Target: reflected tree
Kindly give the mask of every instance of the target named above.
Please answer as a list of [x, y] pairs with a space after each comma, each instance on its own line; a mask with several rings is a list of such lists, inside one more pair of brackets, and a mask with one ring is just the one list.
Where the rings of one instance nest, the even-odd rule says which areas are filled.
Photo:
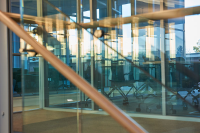
[[197, 53], [199, 53], [200, 51], [200, 38], [197, 43], [197, 46], [193, 46], [193, 50]]

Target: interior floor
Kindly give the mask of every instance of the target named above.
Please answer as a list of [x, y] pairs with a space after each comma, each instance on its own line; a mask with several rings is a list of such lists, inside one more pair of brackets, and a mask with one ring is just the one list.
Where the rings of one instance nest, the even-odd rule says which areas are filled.
[[[22, 113], [14, 113], [13, 116], [13, 120], [14, 130], [16, 133], [18, 132], [22, 132], [22, 124], [23, 126], [23, 132], [26, 133], [53, 133], [57, 132], [62, 133], [67, 133], [65, 132], [74, 133], [78, 131], [76, 130], [82, 130], [82, 132], [89, 133], [103, 133], [101, 132], [110, 133], [126, 133], [128, 132], [124, 129], [108, 115], [92, 114], [80, 114], [80, 119], [81, 120], [77, 121], [77, 113], [75, 112], [49, 111], [50, 110], [37, 110], [33, 111], [26, 111], [23, 115], [23, 120], [22, 117]], [[191, 132], [194, 133], [198, 133], [200, 129], [199, 122], [180, 121], [176, 120], [169, 120], [149, 118], [133, 117], [133, 119], [137, 122], [149, 132], [152, 133], [178, 133], [176, 132], [187, 133]], [[81, 127], [77, 128], [77, 127], [77, 123], [79, 123]]]

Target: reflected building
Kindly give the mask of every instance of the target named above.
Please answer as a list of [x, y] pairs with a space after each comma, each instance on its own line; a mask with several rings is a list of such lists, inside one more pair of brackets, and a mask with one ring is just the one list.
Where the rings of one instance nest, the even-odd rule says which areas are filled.
[[[154, 119], [176, 119], [178, 117], [185, 122], [188, 116], [192, 122], [196, 120], [199, 114], [199, 95], [200, 89], [199, 83], [200, 69], [199, 54], [192, 49], [197, 44], [190, 44], [191, 36], [196, 37], [196, 31], [191, 32], [190, 28], [198, 27], [195, 22], [188, 22], [188, 16], [198, 16], [200, 12], [197, 2], [189, 2], [189, 0], [73, 0], [23, 0], [21, 4], [20, 1], [10, 0], [10, 12], [20, 14], [18, 18], [8, 14], [13, 19], [21, 25], [24, 29], [29, 34], [49, 51], [83, 78], [99, 92], [109, 99], [114, 104], [131, 116], [140, 116], [144, 113], [149, 119], [152, 115]], [[13, 32], [10, 37], [12, 43], [13, 81], [13, 93], [14, 99], [21, 98], [23, 102], [23, 108], [24, 114], [31, 110], [40, 110], [69, 111], [74, 112], [78, 111], [87, 112], [89, 115], [93, 111], [103, 114], [102, 108], [100, 107], [85, 94], [78, 89], [74, 84], [67, 79], [39, 54], [31, 57], [27, 51], [20, 53], [18, 49], [23, 48], [26, 50], [29, 45], [20, 38]], [[103, 35], [97, 38], [94, 33], [98, 30], [102, 31]], [[32, 130], [24, 123], [24, 131], [28, 132]], [[24, 115], [25, 119], [30, 119], [31, 117]], [[195, 4], [191, 8], [190, 4]], [[17, 108], [19, 104], [12, 109]]]

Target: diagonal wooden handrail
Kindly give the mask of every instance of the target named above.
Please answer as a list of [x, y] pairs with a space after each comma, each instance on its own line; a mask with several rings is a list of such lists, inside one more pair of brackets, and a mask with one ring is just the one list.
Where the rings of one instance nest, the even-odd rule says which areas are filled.
[[148, 132], [135, 121], [130, 117], [128, 116], [120, 109], [111, 102], [104, 96], [100, 93], [86, 81], [82, 78], [68, 66], [65, 64], [52, 53], [49, 51], [42, 45], [29, 35], [26, 31], [10, 18], [4, 14], [1, 10], [0, 13], [0, 21], [2, 22], [11, 30], [21, 38], [33, 47], [36, 52], [42, 55], [43, 58], [47, 61], [60, 72], [63, 76], [69, 80], [77, 87], [88, 96], [98, 105], [104, 110], [127, 130], [132, 133], [145, 133]]

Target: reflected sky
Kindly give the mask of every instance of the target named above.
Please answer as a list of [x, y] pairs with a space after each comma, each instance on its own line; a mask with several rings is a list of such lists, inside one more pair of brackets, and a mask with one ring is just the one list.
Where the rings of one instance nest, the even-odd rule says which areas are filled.
[[[173, 48], [175, 53], [176, 49], [180, 46], [177, 44], [182, 44], [184, 40], [185, 42], [186, 47], [185, 52], [188, 53], [194, 53], [193, 46], [197, 46], [197, 42], [200, 40], [200, 36], [198, 33], [199, 30], [200, 32], [200, 15], [191, 15], [193, 16], [189, 16], [185, 17], [185, 41], [182, 32], [178, 31], [174, 31], [176, 32], [175, 36], [177, 37], [173, 40], [176, 40], [176, 42], [172, 42], [177, 45], [176, 48]], [[118, 38], [123, 44], [121, 49], [122, 49], [121, 53], [126, 56], [130, 54], [132, 50], [131, 43], [132, 42], [131, 37], [131, 24], [125, 24], [123, 25], [122, 26], [123, 38]], [[156, 45], [154, 44], [158, 43], [152, 39], [156, 39], [156, 35], [154, 36], [153, 36], [149, 34], [149, 39], [148, 37], [144, 38], [145, 37], [138, 38], [137, 45], [135, 45], [136, 41], [134, 44], [135, 48], [136, 46], [138, 50], [140, 45], [140, 48], [146, 40], [149, 40], [149, 42], [147, 41], [148, 46], [149, 44], [149, 50], [148, 51], [151, 51], [156, 49]], [[131, 16], [131, 7], [130, 3], [126, 4], [123, 4], [122, 7], [122, 17], [127, 17]], [[83, 52], [83, 54], [86, 54], [89, 50], [90, 46], [90, 37], [89, 33], [85, 32], [84, 33], [85, 38], [84, 41], [84, 50], [87, 51], [87, 52]], [[185, 8], [193, 7], [196, 6], [200, 6], [200, 0], [185, 0]], [[85, 18], [83, 18], [83, 22], [86, 23], [90, 22], [90, 11], [85, 11], [84, 10], [83, 15]], [[173, 28], [182, 29], [183, 25], [175, 24], [177, 25]], [[119, 47], [114, 43], [112, 43], [113, 48], [116, 49]], [[99, 20], [99, 9], [97, 9], [97, 20]], [[70, 16], [71, 19], [75, 21], [76, 21], [76, 17]], [[74, 52], [71, 53], [75, 53], [76, 48], [74, 48]], [[145, 31], [146, 33], [147, 31], [147, 30]], [[146, 36], [147, 36], [147, 32], [146, 34]], [[148, 56], [148, 52], [147, 53]]]
[[[197, 46], [197, 43], [200, 38], [200, 33], [199, 35], [200, 27], [200, 15], [193, 15], [191, 16], [186, 16], [185, 19], [185, 39], [186, 49], [186, 53], [194, 53], [193, 46]], [[185, 8], [197, 6], [200, 6], [200, 0], [185, 0]]]

